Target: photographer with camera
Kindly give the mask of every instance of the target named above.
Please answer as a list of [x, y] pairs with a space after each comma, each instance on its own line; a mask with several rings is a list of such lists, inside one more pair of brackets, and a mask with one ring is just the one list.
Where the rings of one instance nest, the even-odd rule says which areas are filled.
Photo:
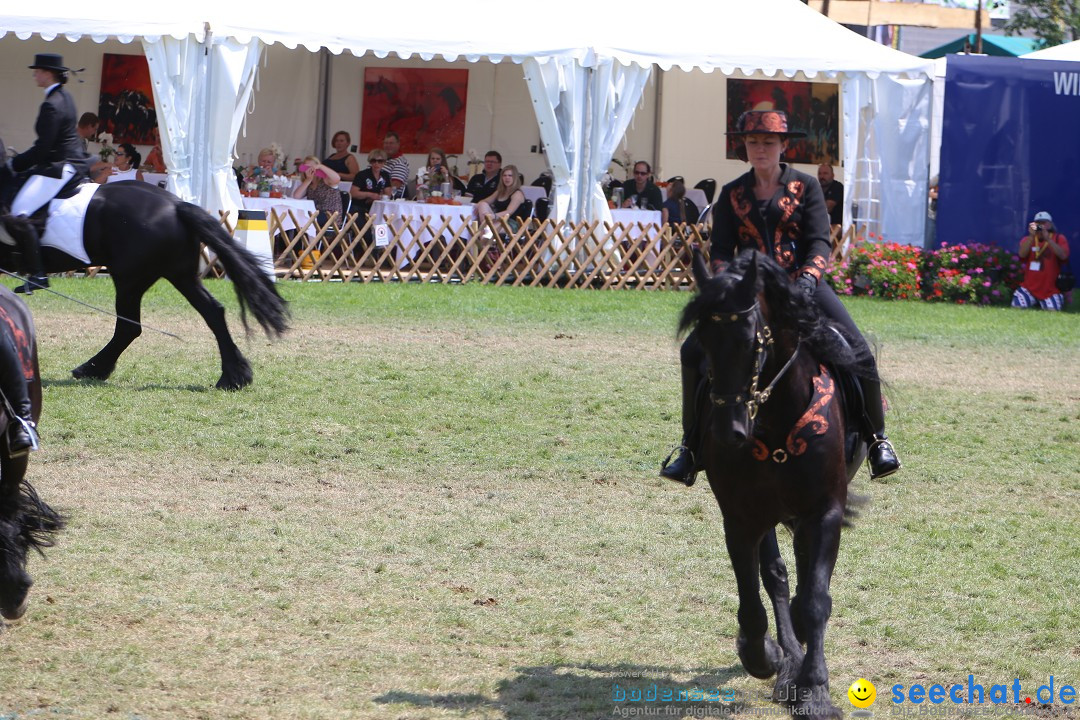
[[1060, 311], [1064, 305], [1064, 294], [1057, 286], [1057, 279], [1069, 256], [1069, 250], [1066, 237], [1055, 230], [1050, 213], [1040, 210], [1028, 227], [1028, 234], [1021, 240], [1018, 255], [1024, 266], [1024, 277], [1019, 288], [1014, 293], [1011, 306], [1019, 308], [1041, 308], [1045, 310]]

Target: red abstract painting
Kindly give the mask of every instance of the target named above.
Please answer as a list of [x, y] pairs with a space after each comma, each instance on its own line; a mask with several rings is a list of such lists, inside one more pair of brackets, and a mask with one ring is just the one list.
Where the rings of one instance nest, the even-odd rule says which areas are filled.
[[360, 144], [361, 153], [382, 147], [385, 133], [395, 131], [401, 140], [401, 153], [425, 154], [433, 147], [438, 147], [449, 153], [463, 153], [468, 79], [468, 69], [431, 69], [370, 67], [365, 69]]
[[[839, 86], [835, 84], [785, 81], [728, 79], [727, 86], [728, 127], [734, 129], [740, 113], [750, 110], [782, 110], [788, 115], [790, 131], [806, 132], [807, 138], [791, 139], [783, 157], [790, 162], [814, 164], [827, 163], [839, 166]], [[727, 159], [736, 159], [735, 148], [740, 139], [729, 137], [727, 143]]]
[[99, 102], [99, 132], [112, 134], [114, 143], [128, 142], [134, 144], [147, 145], [155, 143], [152, 134], [157, 125], [157, 119], [148, 64], [145, 56], [112, 54], [106, 53], [103, 57], [102, 75]]

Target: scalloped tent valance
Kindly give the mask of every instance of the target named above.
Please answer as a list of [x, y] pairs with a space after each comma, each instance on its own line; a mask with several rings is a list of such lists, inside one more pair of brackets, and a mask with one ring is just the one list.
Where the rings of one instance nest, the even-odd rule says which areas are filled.
[[631, 6], [581, 2], [577, 0], [550, 0], [526, 15], [518, 12], [482, 12], [484, 4], [505, 11], [506, 5], [484, 0], [470, 12], [448, 12], [443, 0], [416, 0], [403, 7], [411, 21], [401, 16], [385, 23], [335, 22], [331, 19], [356, 17], [356, 4], [351, 0], [330, 0], [319, 5], [319, 12], [283, 5], [273, 8], [199, 0], [171, 5], [167, 10], [144, 0], [117, 0], [109, 3], [108, 17], [92, 16], [97, 10], [83, 1], [59, 0], [50, 4], [0, 11], [0, 28], [23, 38], [36, 33], [47, 39], [63, 36], [72, 40], [88, 36], [99, 42], [110, 37], [126, 42], [136, 39], [183, 38], [191, 34], [201, 41], [208, 27], [216, 38], [232, 38], [244, 45], [255, 37], [264, 43], [358, 55], [461, 59], [480, 61], [572, 59], [589, 68], [600, 58], [612, 58], [620, 64], [736, 73], [792, 76], [800, 71], [808, 76], [865, 73], [871, 78], [880, 73], [930, 76], [932, 63], [875, 43], [844, 28], [796, 0], [684, 0], [675, 12], [652, 11], [646, 19]]

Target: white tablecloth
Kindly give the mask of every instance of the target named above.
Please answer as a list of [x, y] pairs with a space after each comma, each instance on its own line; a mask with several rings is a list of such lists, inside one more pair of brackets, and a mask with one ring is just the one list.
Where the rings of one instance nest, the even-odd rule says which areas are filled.
[[[708, 204], [707, 196], [703, 190], [696, 188], [687, 188], [685, 197], [695, 204], [699, 212], [703, 211]], [[665, 203], [667, 199], [667, 187], [660, 187], [661, 193]]]
[[542, 187], [534, 186], [523, 186], [521, 189], [526, 199], [532, 201], [535, 208], [535, 204], [538, 199], [547, 197], [547, 193]]
[[161, 183], [166, 183], [168, 178], [168, 173], [159, 173], [143, 172], [143, 178], [145, 182], [153, 184], [163, 188], [166, 186]]
[[[442, 226], [446, 218], [451, 219], [447, 229], [441, 236], [448, 241], [452, 240], [459, 226], [466, 226], [459, 236], [464, 240], [470, 236], [468, 226], [474, 211], [474, 205], [440, 205], [407, 201], [376, 201], [372, 203], [371, 213], [376, 224], [386, 223], [395, 235], [400, 232], [400, 244], [411, 245], [407, 257], [400, 258], [402, 266], [410, 259], [415, 258], [419, 250], [419, 245], [431, 243], [434, 231]], [[429, 219], [427, 228], [420, 232], [425, 218]], [[419, 243], [413, 242], [413, 238], [419, 235]], [[401, 231], [408, 225], [409, 231]]]
[[651, 237], [657, 238], [653, 244], [653, 249], [649, 254], [648, 262], [654, 262], [657, 254], [660, 250], [660, 231], [662, 220], [662, 213], [658, 211], [635, 209], [611, 209], [613, 223], [621, 224], [628, 229], [626, 236], [618, 235], [628, 241], [647, 240]]
[[[315, 203], [311, 199], [243, 197], [243, 208], [251, 210], [262, 210], [267, 213], [268, 217], [271, 210], [276, 212], [281, 222], [282, 230], [292, 230], [297, 228], [289, 215], [290, 210], [301, 225], [306, 222], [310, 216], [316, 213]], [[313, 236], [317, 234], [313, 223], [308, 229], [307, 234]]]

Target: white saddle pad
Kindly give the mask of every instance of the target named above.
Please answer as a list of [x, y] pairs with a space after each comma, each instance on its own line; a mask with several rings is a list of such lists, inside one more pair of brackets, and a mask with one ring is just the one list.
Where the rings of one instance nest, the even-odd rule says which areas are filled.
[[78, 192], [70, 198], [50, 201], [49, 212], [44, 235], [41, 239], [41, 245], [55, 248], [88, 264], [90, 261], [84, 246], [83, 227], [88, 205], [101, 185], [93, 182], [88, 182], [81, 185]]

